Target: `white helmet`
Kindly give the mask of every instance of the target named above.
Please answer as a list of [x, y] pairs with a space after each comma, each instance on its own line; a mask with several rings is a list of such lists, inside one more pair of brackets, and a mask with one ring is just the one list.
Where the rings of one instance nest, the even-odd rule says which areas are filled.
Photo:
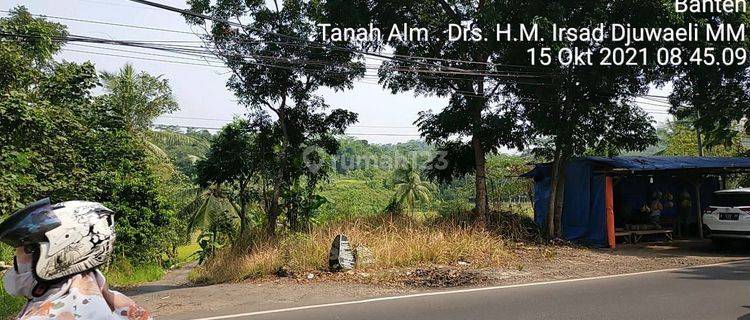
[[51, 205], [49, 199], [42, 199], [16, 212], [0, 224], [0, 241], [15, 247], [24, 247], [27, 252], [33, 254], [33, 274], [40, 283], [47, 283], [95, 268], [107, 262], [112, 253], [115, 238], [113, 212], [99, 203], [79, 201], [65, 202]]

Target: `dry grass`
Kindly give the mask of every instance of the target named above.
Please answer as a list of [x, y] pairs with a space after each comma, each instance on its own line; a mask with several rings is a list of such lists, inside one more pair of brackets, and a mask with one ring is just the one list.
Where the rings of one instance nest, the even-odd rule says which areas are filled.
[[504, 266], [511, 262], [511, 255], [504, 240], [478, 226], [463, 226], [449, 222], [421, 222], [408, 218], [381, 218], [383, 217], [340, 222], [317, 228], [308, 234], [288, 235], [272, 240], [255, 235], [247, 250], [226, 249], [191, 274], [191, 280], [198, 283], [211, 283], [234, 282], [276, 274], [281, 270], [292, 273], [323, 270], [327, 268], [328, 251], [335, 234], [346, 234], [353, 246], [364, 245], [372, 251], [375, 262], [364, 269], [385, 269], [446, 264], [454, 264], [460, 261], [468, 262], [477, 267]]

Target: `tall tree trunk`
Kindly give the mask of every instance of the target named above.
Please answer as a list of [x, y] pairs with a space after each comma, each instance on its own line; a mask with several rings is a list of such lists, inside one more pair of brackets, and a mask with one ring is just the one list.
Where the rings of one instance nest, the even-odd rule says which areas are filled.
[[475, 184], [475, 207], [476, 215], [480, 218], [485, 218], [488, 213], [487, 197], [486, 174], [486, 161], [484, 148], [479, 140], [479, 137], [475, 134], [472, 139], [472, 143], [475, 157], [475, 169], [476, 173]]
[[272, 237], [275, 236], [275, 232], [276, 228], [277, 220], [280, 214], [280, 207], [279, 203], [280, 197], [281, 192], [279, 183], [275, 183], [273, 196], [271, 200], [270, 207], [267, 213], [267, 220], [266, 231], [268, 235]]
[[246, 182], [242, 181], [240, 183], [240, 206], [238, 214], [240, 220], [240, 224], [239, 237], [241, 240], [244, 235], [247, 227], [247, 203], [249, 202], [245, 193], [247, 188]]
[[283, 96], [279, 108], [274, 110], [278, 117], [279, 124], [282, 130], [282, 140], [280, 154], [280, 163], [274, 183], [274, 194], [271, 200], [271, 208], [268, 213], [267, 232], [269, 236], [275, 236], [275, 232], [277, 220], [281, 213], [280, 199], [282, 192], [282, 188], [287, 182], [284, 177], [284, 172], [287, 168], [288, 162], [287, 152], [289, 143], [289, 138], [286, 120], [286, 96]]
[[244, 203], [240, 205], [242, 206], [240, 210], [241, 214], [240, 215], [240, 230], [239, 234], [241, 238], [244, 236], [247, 229], [247, 205], [248, 204]]
[[483, 98], [468, 98], [474, 103], [473, 112], [474, 124], [472, 138], [472, 146], [474, 151], [475, 161], [475, 209], [477, 217], [481, 219], [485, 219], [489, 216], [487, 186], [486, 179], [487, 175], [486, 168], [486, 151], [481, 143], [482, 113], [486, 104], [486, 98], [484, 98], [484, 78], [482, 77], [477, 84], [477, 94]]
[[300, 231], [300, 221], [298, 213], [298, 208], [296, 204], [289, 207], [287, 208], [285, 212], [289, 226], [290, 230], [294, 232], [296, 232]]
[[555, 227], [555, 221], [554, 223], [556, 201], [558, 182], [558, 174], [560, 166], [561, 150], [556, 144], [550, 179], [550, 190], [547, 216], [546, 220], [547, 224], [547, 233], [549, 238], [554, 238], [556, 234]]
[[560, 164], [558, 167], [558, 172], [557, 176], [558, 185], [556, 189], [555, 203], [554, 214], [554, 233], [556, 238], [561, 238], [562, 236], [561, 216], [564, 208], [565, 192], [566, 170], [567, 157], [561, 156], [560, 160]]

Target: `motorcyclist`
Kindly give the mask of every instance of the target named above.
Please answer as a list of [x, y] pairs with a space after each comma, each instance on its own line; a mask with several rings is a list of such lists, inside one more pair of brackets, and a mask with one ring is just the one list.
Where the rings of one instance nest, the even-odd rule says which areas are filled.
[[0, 241], [16, 248], [13, 267], [4, 273], [3, 282], [6, 292], [12, 295], [27, 297], [28, 301], [16, 319], [49, 319], [152, 319], [148, 312], [134, 303], [131, 299], [116, 291], [109, 290], [104, 277], [98, 268], [110, 259], [115, 238], [113, 212], [99, 203], [79, 201], [64, 202], [52, 205], [49, 199], [42, 199], [16, 212], [0, 223]]

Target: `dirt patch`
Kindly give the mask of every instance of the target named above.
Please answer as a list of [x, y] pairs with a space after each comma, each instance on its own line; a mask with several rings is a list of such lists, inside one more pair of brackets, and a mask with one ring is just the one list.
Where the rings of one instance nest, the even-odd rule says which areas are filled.
[[416, 287], [441, 288], [455, 287], [476, 285], [485, 281], [485, 277], [479, 272], [474, 270], [460, 269], [449, 269], [437, 267], [426, 269], [417, 269], [413, 272], [408, 272], [405, 284]]
[[322, 303], [363, 299], [382, 296], [424, 292], [449, 287], [472, 287], [496, 285], [506, 285], [618, 274], [710, 264], [750, 258], [750, 251], [741, 248], [727, 251], [717, 251], [706, 242], [675, 242], [666, 244], [651, 244], [623, 246], [614, 251], [568, 246], [555, 246], [517, 245], [512, 249], [513, 256], [504, 267], [479, 269], [464, 261], [453, 265], [439, 265], [383, 270], [359, 270], [340, 273], [316, 272], [288, 274], [284, 277], [275, 276], [239, 283], [197, 287], [185, 287], [177, 281], [169, 283], [149, 284], [127, 293], [161, 318], [181, 319], [195, 312], [209, 312], [241, 308], [244, 312]]

